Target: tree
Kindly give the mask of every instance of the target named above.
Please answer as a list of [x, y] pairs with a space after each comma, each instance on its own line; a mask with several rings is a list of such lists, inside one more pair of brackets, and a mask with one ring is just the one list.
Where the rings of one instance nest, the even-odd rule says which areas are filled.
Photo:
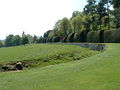
[[22, 35], [21, 44], [24, 45], [29, 43], [29, 42], [28, 38], [25, 34], [23, 37]]
[[3, 47], [3, 44], [1, 40], [0, 43], [0, 48]]
[[13, 43], [14, 39], [14, 35], [11, 34], [7, 36], [5, 40], [5, 46], [13, 46], [14, 44]]
[[33, 36], [29, 34], [27, 34], [27, 36], [29, 43], [33, 43]]
[[95, 19], [94, 14], [96, 14], [96, 0], [87, 0], [88, 4], [86, 5], [84, 9], [84, 13], [87, 15], [90, 15], [91, 17], [91, 23], [89, 19], [89, 25], [93, 24], [92, 25], [92, 28], [90, 29], [94, 30], [95, 28]]
[[35, 34], [33, 38], [33, 43], [37, 43], [37, 36]]
[[37, 39], [37, 43], [42, 43], [43, 37], [42, 36]]
[[116, 9], [112, 11], [112, 15], [114, 16], [113, 21], [115, 25], [115, 28], [120, 28], [120, 8]]
[[15, 35], [13, 38], [13, 46], [19, 46], [21, 43], [21, 37], [19, 35]]
[[112, 0], [112, 4], [114, 9], [116, 9], [120, 8], [120, 0]]
[[[109, 31], [110, 27], [110, 9], [109, 9], [111, 5], [111, 0], [99, 0], [99, 3], [97, 5], [97, 9], [96, 7], [97, 13], [99, 16], [99, 23], [100, 29], [101, 31], [102, 27], [106, 27], [106, 25], [105, 25], [102, 23], [107, 21], [107, 25]], [[101, 21], [104, 20], [106, 21]]]
[[79, 14], [78, 16], [72, 18], [71, 22], [73, 30], [75, 31], [73, 32], [77, 32], [81, 31], [82, 25], [82, 18]]
[[89, 31], [91, 26], [91, 22], [92, 23], [90, 15], [84, 15], [84, 17], [82, 19], [82, 30], [85, 30]]
[[112, 14], [114, 17], [115, 28], [120, 28], [120, 0], [112, 0], [112, 4], [114, 9], [112, 12]]
[[[48, 31], [44, 33], [43, 37], [48, 37], [50, 33], [52, 30], [48, 30]], [[36, 37], [35, 36], [35, 38], [36, 38]]]
[[25, 32], [23, 30], [22, 36], [26, 35], [25, 34]]
[[72, 18], [76, 17], [76, 16], [80, 15], [80, 12], [78, 11], [74, 11], [72, 14]]
[[71, 25], [69, 19], [65, 17], [65, 18], [62, 19], [60, 23], [60, 29], [62, 36], [65, 36], [67, 33], [72, 32], [71, 27]]

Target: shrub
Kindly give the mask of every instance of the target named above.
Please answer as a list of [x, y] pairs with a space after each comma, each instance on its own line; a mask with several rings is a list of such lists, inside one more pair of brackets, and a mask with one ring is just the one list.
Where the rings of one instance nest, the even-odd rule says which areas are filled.
[[53, 37], [49, 38], [49, 42], [52, 42], [52, 38]]
[[46, 43], [46, 39], [48, 38], [43, 38], [42, 42], [45, 43]]
[[74, 37], [75, 33], [70, 33], [68, 36], [66, 41], [69, 42], [74, 42]]
[[99, 43], [104, 42], [103, 37], [103, 32], [105, 31], [102, 30], [98, 30], [100, 31], [92, 31], [88, 32], [87, 37], [87, 42], [92, 42]]
[[120, 30], [108, 30], [104, 32], [104, 42], [107, 43], [120, 43]]
[[50, 42], [49, 41], [49, 38], [46, 38], [46, 43]]
[[69, 34], [68, 32], [67, 36], [66, 34], [61, 41], [65, 43], [66, 41], [67, 43], [67, 38]]
[[86, 30], [84, 30], [80, 32], [80, 39], [77, 39], [81, 42], [86, 42], [87, 40], [87, 35], [88, 31]]
[[60, 42], [60, 37], [54, 37], [52, 41], [55, 42]]
[[74, 42], [80, 42], [80, 33], [82, 32], [77, 32], [79, 33], [75, 33], [74, 38]]

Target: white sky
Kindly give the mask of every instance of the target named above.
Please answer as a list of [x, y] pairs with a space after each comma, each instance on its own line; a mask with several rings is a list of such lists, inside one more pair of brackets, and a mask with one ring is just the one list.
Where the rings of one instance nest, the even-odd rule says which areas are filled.
[[26, 34], [28, 34], [40, 36], [44, 34], [47, 30], [51, 30], [53, 27], [56, 21], [63, 18], [63, 17], [67, 17], [70, 18], [72, 14], [72, 12], [77, 10], [82, 11], [85, 4], [86, 4], [86, 0], [0, 0], [0, 39], [5, 39], [6, 35], [12, 34], [16, 35], [21, 35], [24, 30]]

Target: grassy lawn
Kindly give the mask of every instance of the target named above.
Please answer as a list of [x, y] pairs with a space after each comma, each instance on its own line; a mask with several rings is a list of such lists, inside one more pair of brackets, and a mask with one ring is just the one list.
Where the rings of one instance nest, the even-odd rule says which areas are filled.
[[5, 64], [10, 62], [10, 63], [18, 61], [22, 61], [28, 64], [33, 67], [34, 66], [45, 66], [51, 64], [57, 64], [70, 61], [79, 60], [83, 58], [85, 58], [98, 53], [100, 52], [96, 51], [95, 51], [78, 47], [71, 45], [72, 46], [64, 45], [59, 45], [37, 44], [32, 44], [30, 45], [14, 47], [4, 48], [0, 48], [0, 64]]
[[[108, 47], [106, 51], [102, 53], [86, 58], [79, 60], [74, 60], [76, 61], [55, 65], [51, 65], [44, 67], [40, 67], [32, 68], [30, 69], [17, 72], [10, 72], [0, 73], [0, 90], [120, 90], [120, 68], [119, 70], [120, 62], [120, 44], [107, 44]], [[29, 45], [24, 47], [20, 46], [21, 47], [4, 48], [0, 49], [0, 63], [6, 63], [10, 61], [21, 60], [26, 60], [35, 59], [53, 56], [57, 54], [62, 54], [69, 55], [67, 56], [71, 55], [70, 51], [75, 53], [74, 57], [81, 57], [84, 55], [88, 56], [99, 52], [77, 47], [79, 46], [55, 45]], [[71, 57], [67, 57], [69, 61]], [[64, 59], [66, 58], [61, 58]]]

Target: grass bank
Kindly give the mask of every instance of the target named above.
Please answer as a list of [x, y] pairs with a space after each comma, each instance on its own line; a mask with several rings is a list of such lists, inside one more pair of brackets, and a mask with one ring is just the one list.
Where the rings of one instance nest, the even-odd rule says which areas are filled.
[[[120, 68], [119, 70], [120, 62], [120, 44], [107, 44], [108, 47], [106, 51], [100, 54], [80, 60], [72, 62], [65, 63], [57, 65], [51, 65], [46, 67], [38, 68], [40, 67], [29, 69], [31, 70], [26, 70], [18, 72], [12, 72], [0, 73], [0, 78], [1, 76], [0, 83], [0, 89], [3, 90], [119, 90], [120, 88], [120, 79], [119, 81], [120, 75]], [[73, 49], [74, 51], [76, 46], [71, 46], [74, 47], [75, 48]]]

